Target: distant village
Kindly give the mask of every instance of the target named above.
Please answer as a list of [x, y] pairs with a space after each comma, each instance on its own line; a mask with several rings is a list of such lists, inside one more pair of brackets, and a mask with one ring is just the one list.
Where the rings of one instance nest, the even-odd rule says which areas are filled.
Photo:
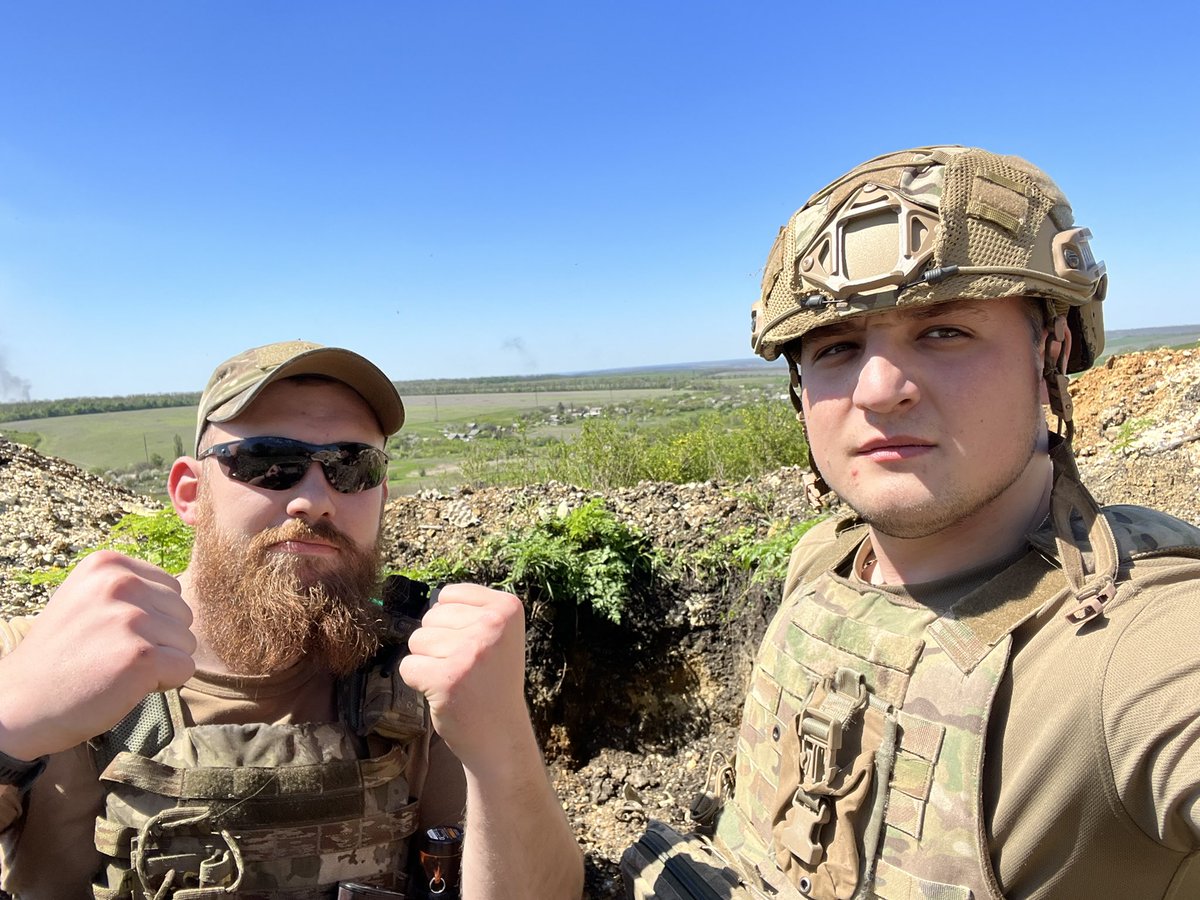
[[[474, 422], [469, 422], [464, 425], [447, 425], [442, 430], [442, 436], [447, 439], [469, 442], [478, 437], [493, 438], [517, 428], [519, 424], [514, 422], [511, 428], [488, 425], [481, 426]], [[575, 407], [567, 407], [560, 403], [556, 412], [548, 414], [545, 418], [543, 424], [555, 426], [582, 419], [599, 418], [605, 410], [601, 406]]]

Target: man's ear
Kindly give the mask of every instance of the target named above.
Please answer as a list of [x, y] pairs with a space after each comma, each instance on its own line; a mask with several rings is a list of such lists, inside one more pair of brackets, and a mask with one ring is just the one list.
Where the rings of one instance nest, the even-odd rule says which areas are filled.
[[174, 509], [184, 523], [194, 527], [197, 518], [200, 472], [203, 462], [191, 457], [179, 457], [173, 464], [168, 477], [167, 488]]

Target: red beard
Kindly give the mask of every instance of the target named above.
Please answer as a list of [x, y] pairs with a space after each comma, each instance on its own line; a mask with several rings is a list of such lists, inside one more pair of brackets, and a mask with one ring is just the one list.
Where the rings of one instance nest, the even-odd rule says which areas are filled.
[[[375, 653], [387, 627], [381, 608], [374, 600], [379, 581], [380, 553], [378, 545], [366, 550], [359, 547], [327, 521], [310, 523], [297, 519], [259, 533], [249, 543], [220, 531], [208, 497], [202, 493], [199, 502], [193, 554], [187, 576], [198, 607], [198, 626], [212, 651], [236, 674], [265, 674], [280, 671], [304, 656], [335, 675], [344, 675], [363, 665]], [[336, 559], [311, 559], [268, 549], [281, 541], [316, 539], [338, 548]]]

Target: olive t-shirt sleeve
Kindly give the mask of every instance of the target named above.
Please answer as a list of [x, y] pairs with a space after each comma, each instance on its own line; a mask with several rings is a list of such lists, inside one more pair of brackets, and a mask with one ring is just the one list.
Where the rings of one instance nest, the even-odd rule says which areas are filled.
[[1133, 822], [1152, 839], [1173, 850], [1186, 853], [1200, 849], [1200, 586], [1193, 583], [1176, 585], [1171, 591], [1158, 591], [1128, 623], [1116, 639], [1104, 674], [1102, 706], [1103, 725], [1118, 799]]
[[[13, 785], [0, 785], [0, 833], [10, 829], [19, 822], [24, 806], [24, 799], [20, 790]], [[0, 658], [12, 651], [28, 631], [35, 618], [31, 616], [24, 616], [0, 622]]]

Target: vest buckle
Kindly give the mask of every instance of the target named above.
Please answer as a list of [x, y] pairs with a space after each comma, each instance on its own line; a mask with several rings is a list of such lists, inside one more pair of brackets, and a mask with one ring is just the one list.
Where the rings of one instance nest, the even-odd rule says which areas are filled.
[[831, 803], [827, 797], [813, 796], [802, 788], [797, 788], [792, 799], [792, 814], [788, 816], [788, 823], [781, 837], [789, 852], [808, 866], [816, 866], [824, 856], [824, 849], [820, 842], [822, 828], [831, 819]]
[[1105, 604], [1112, 600], [1116, 593], [1116, 586], [1111, 578], [1105, 578], [1100, 582], [1087, 586], [1076, 595], [1076, 603], [1063, 615], [1070, 623], [1081, 624], [1099, 616], [1103, 615]]
[[828, 793], [839, 768], [834, 762], [842, 745], [842, 721], [824, 710], [810, 706], [802, 712], [799, 724], [799, 736], [801, 740], [801, 777], [808, 790], [815, 793]]

